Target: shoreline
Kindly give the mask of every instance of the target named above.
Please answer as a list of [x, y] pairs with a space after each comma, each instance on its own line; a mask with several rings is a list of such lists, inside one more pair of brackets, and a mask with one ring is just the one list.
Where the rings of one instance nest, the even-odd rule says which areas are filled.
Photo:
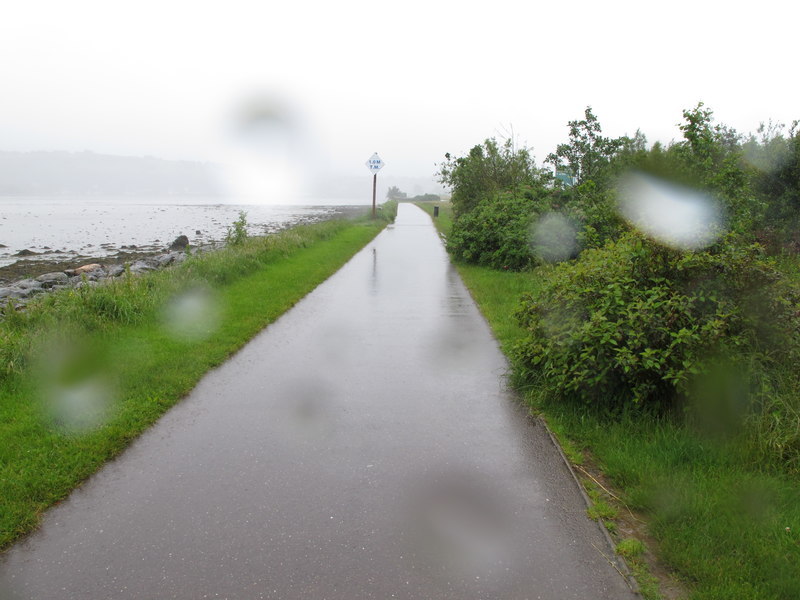
[[[86, 265], [96, 263], [108, 268], [156, 258], [173, 252], [169, 244], [154, 243], [137, 247], [135, 246], [108, 244], [104, 245], [107, 253], [103, 255], [82, 254], [76, 249], [68, 249], [57, 252], [36, 253], [28, 256], [21, 256], [13, 263], [0, 266], [0, 288], [9, 287], [26, 279], [32, 279], [49, 273], [71, 271]], [[339, 219], [353, 219], [364, 215], [371, 208], [366, 205], [342, 205], [331, 207], [336, 210], [330, 213], [311, 215], [301, 215], [292, 221], [287, 223], [276, 225], [264, 234], [248, 236], [259, 237], [273, 235], [300, 225], [306, 225]], [[190, 250], [203, 252], [215, 250], [225, 246], [224, 239], [206, 238], [199, 244], [189, 243]], [[75, 254], [66, 258], [64, 254]]]

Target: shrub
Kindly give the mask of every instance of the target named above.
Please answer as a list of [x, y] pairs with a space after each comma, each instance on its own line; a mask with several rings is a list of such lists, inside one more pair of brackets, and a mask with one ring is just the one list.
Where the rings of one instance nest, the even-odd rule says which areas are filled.
[[248, 237], [247, 228], [247, 213], [244, 211], [239, 211], [239, 217], [232, 225], [227, 227], [226, 237], [225, 239], [227, 245], [234, 246], [240, 246], [244, 244]]
[[654, 404], [671, 407], [677, 399], [689, 397], [699, 375], [710, 373], [717, 362], [739, 372], [749, 371], [751, 387], [767, 390], [766, 373], [798, 352], [798, 329], [797, 294], [764, 256], [761, 246], [737, 244], [728, 238], [709, 251], [683, 253], [657, 245], [632, 232], [602, 248], [585, 250], [578, 260], [554, 267], [537, 294], [524, 297], [517, 316], [529, 334], [514, 352], [522, 380], [535, 381], [560, 397], [571, 397], [617, 409], [629, 405]]
[[499, 269], [523, 270], [536, 263], [531, 247], [531, 225], [534, 218], [544, 208], [545, 203], [537, 198], [533, 191], [529, 189], [524, 191], [503, 192], [485, 198], [479, 202], [472, 211], [460, 215], [455, 220], [447, 242], [447, 249], [456, 260], [487, 266]]
[[452, 189], [451, 201], [454, 212], [457, 217], [472, 211], [484, 199], [495, 195], [500, 191], [514, 189], [524, 185], [533, 184], [544, 177], [544, 173], [539, 171], [528, 148], [517, 149], [510, 137], [501, 145], [493, 138], [484, 141], [483, 145], [475, 145], [465, 157], [452, 157], [448, 152], [445, 156], [446, 160], [441, 166], [437, 174], [440, 182]]

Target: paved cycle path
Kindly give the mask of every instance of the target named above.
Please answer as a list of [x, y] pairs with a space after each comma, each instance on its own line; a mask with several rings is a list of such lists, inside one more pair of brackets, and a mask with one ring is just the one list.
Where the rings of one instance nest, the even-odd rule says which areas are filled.
[[605, 557], [611, 554], [597, 525], [588, 518], [578, 489], [542, 426], [526, 416], [503, 385], [507, 365], [489, 329], [452, 266], [427, 215], [415, 206], [400, 204], [397, 220], [339, 271], [222, 366], [208, 374], [193, 391], [119, 457], [46, 515], [40, 530], [10, 550], [0, 563], [0, 597], [8, 599], [343, 599], [622, 599], [636, 597]]

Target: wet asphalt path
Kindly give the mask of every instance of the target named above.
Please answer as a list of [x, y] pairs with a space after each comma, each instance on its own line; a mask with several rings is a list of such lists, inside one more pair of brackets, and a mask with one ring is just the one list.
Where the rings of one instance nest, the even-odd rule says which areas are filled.
[[527, 418], [504, 387], [505, 362], [489, 330], [450, 263], [427, 215], [412, 205], [401, 205], [397, 221], [341, 270], [219, 368], [207, 375], [192, 393], [126, 451], [46, 516], [41, 529], [9, 551], [0, 564], [1, 599], [322, 599], [399, 598], [432, 599], [622, 599], [635, 597], [601, 553], [610, 554], [597, 525], [586, 517], [582, 497], [543, 428]]

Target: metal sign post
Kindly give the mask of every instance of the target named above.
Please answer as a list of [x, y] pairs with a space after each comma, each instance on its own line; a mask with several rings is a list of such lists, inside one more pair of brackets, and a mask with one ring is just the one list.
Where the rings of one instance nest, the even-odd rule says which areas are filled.
[[375, 152], [365, 164], [369, 170], [373, 173], [373, 185], [372, 208], [372, 217], [376, 218], [376, 198], [377, 176], [378, 172], [385, 164], [376, 152]]

